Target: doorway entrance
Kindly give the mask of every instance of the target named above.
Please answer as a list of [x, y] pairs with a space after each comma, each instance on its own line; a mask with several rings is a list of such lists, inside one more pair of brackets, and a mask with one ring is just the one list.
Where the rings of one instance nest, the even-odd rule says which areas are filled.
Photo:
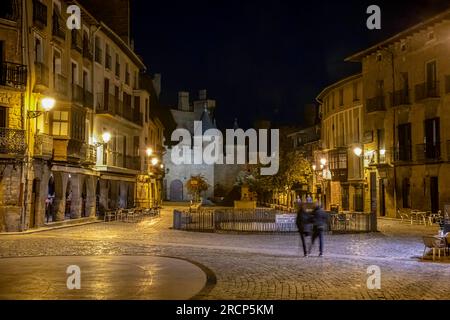
[[432, 213], [437, 213], [439, 210], [439, 190], [438, 177], [430, 177], [430, 187], [431, 205], [431, 209]]
[[39, 179], [35, 179], [33, 180], [32, 189], [31, 202], [30, 219], [29, 228], [35, 228], [36, 226], [36, 218], [37, 204], [39, 197], [39, 191], [40, 181]]

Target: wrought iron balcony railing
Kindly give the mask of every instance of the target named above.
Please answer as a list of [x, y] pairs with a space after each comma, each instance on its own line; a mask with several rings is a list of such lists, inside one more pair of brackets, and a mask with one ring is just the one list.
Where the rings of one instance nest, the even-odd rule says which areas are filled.
[[400, 106], [407, 105], [411, 105], [410, 92], [409, 90], [399, 90], [392, 93], [390, 94], [391, 106], [395, 107]]
[[110, 54], [106, 54], [105, 57], [105, 68], [110, 69], [111, 69], [112, 62], [112, 58]]
[[33, 20], [34, 24], [40, 27], [44, 27], [47, 26], [47, 6], [40, 1], [38, 0], [33, 0]]
[[139, 156], [126, 156], [126, 162], [123, 167], [133, 170], [141, 171], [140, 158]]
[[95, 146], [90, 145], [86, 145], [86, 154], [84, 162], [88, 164], [93, 165], [96, 163], [97, 159], [97, 155]]
[[49, 70], [47, 66], [44, 63], [40, 62], [35, 62], [34, 67], [35, 65], [35, 76], [36, 82], [35, 84], [39, 86], [49, 87]]
[[416, 147], [416, 159], [418, 162], [429, 161], [437, 161], [441, 160], [441, 146], [440, 142], [438, 142], [434, 144], [430, 143], [431, 144], [417, 144]]
[[27, 79], [27, 69], [25, 65], [18, 64], [9, 62], [4, 62], [0, 64], [0, 85], [14, 87], [21, 87], [26, 85]]
[[83, 52], [83, 45], [81, 35], [79, 31], [75, 29], [71, 31], [71, 48], [81, 53]]
[[102, 64], [102, 49], [99, 47], [95, 47], [95, 61], [98, 63]]
[[84, 90], [81, 86], [74, 84], [72, 84], [72, 94], [71, 99], [72, 97], [72, 102], [77, 102], [75, 103], [83, 104], [84, 102]]
[[45, 158], [49, 159], [52, 157], [53, 153], [53, 137], [45, 134], [36, 134], [35, 136], [34, 151], [34, 157], [41, 158]]
[[412, 147], [411, 145], [407, 146], [403, 146], [395, 148], [394, 157], [394, 161], [399, 162], [409, 162], [413, 160], [412, 157]]
[[106, 114], [115, 115], [116, 113], [115, 104], [114, 102], [115, 98], [113, 95], [100, 93], [98, 95], [98, 104], [96, 109], [96, 113], [99, 114]]
[[54, 77], [54, 88], [57, 93], [64, 96], [67, 96], [67, 92], [68, 82], [66, 77], [61, 74], [55, 74]]
[[54, 13], [52, 19], [53, 24], [52, 27], [52, 35], [57, 37], [63, 40], [65, 40], [66, 36], [65, 29], [66, 26], [64, 20], [56, 13]]
[[93, 94], [90, 92], [86, 90], [84, 90], [83, 97], [83, 102], [84, 106], [89, 108], [92, 109], [93, 109], [93, 105], [94, 103], [93, 98]]
[[92, 46], [90, 44], [88, 39], [87, 38], [83, 38], [83, 57], [91, 61], [93, 59]]
[[430, 81], [432, 82], [427, 82], [415, 85], [415, 97], [416, 101], [418, 101], [430, 98], [439, 98], [440, 94], [440, 90], [439, 81]]
[[383, 94], [382, 96], [378, 96], [371, 98], [367, 99], [366, 104], [366, 109], [368, 113], [380, 111], [386, 111], [385, 98], [385, 97]]
[[25, 135], [25, 131], [20, 129], [0, 128], [0, 154], [15, 155], [24, 155], [26, 150]]

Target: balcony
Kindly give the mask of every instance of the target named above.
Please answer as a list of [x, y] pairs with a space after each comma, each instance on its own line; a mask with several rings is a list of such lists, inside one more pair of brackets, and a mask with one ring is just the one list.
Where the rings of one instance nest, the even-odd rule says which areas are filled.
[[397, 162], [411, 162], [412, 160], [412, 146], [401, 146], [403, 147], [399, 147], [395, 148], [394, 157], [394, 161]]
[[98, 63], [102, 64], [102, 49], [100, 47], [96, 47], [95, 50], [95, 61]]
[[47, 159], [47, 160], [52, 158], [53, 154], [53, 139], [51, 136], [44, 134], [36, 134], [35, 136], [34, 151], [34, 157], [37, 158]]
[[102, 93], [101, 93], [99, 94], [98, 95], [98, 103], [99, 103], [96, 109], [96, 113], [99, 114], [108, 114], [114, 116], [116, 113], [115, 104], [114, 102], [115, 98], [113, 95], [109, 94], [106, 95]]
[[367, 113], [377, 112], [382, 111], [386, 111], [385, 98], [385, 96], [381, 95], [382, 96], [377, 96], [366, 100], [366, 109]]
[[66, 77], [60, 74], [55, 74], [54, 77], [54, 88], [57, 93], [63, 96], [67, 96], [67, 90], [68, 82]]
[[346, 182], [348, 179], [348, 171], [345, 167], [345, 169], [330, 169], [332, 182], [333, 181], [335, 181]]
[[90, 145], [86, 144], [82, 144], [84, 145], [81, 148], [81, 159], [84, 164], [91, 165], [95, 165], [96, 163], [96, 150], [95, 146]]
[[439, 142], [435, 144], [417, 144], [416, 147], [416, 160], [419, 162], [427, 162], [440, 161], [441, 159], [441, 147]]
[[47, 6], [41, 2], [37, 0], [33, 0], [33, 23], [40, 28], [43, 28], [47, 26]]
[[142, 113], [138, 111], [134, 111], [133, 114], [132, 122], [133, 122], [138, 125], [142, 126], [143, 124], [143, 115]]
[[141, 170], [140, 161], [140, 157], [138, 156], [126, 156], [126, 160], [124, 166], [125, 168], [133, 170], [139, 171]]
[[25, 132], [24, 130], [5, 128], [0, 128], [0, 154], [4, 155], [8, 155], [21, 156], [25, 154], [26, 149], [25, 136]]
[[90, 62], [93, 58], [92, 48], [91, 46], [88, 39], [86, 38], [84, 38], [83, 41], [83, 57], [89, 60]]
[[52, 22], [53, 20], [52, 31], [52, 35], [61, 39], [61, 40], [65, 40], [66, 37], [65, 30], [66, 25], [64, 20], [56, 13], [54, 13], [53, 15]]
[[392, 107], [396, 107], [410, 105], [411, 103], [410, 94], [409, 90], [399, 90], [392, 93], [390, 95], [391, 105]]
[[93, 105], [94, 103], [93, 98], [93, 94], [90, 92], [86, 90], [84, 90], [83, 99], [83, 105], [88, 108], [91, 109], [93, 109]]
[[84, 90], [81, 86], [74, 84], [72, 84], [72, 94], [71, 99], [72, 97], [72, 102], [80, 104], [83, 104], [84, 102]]
[[427, 82], [419, 84], [415, 86], [415, 97], [416, 101], [419, 101], [432, 98], [439, 98], [440, 94], [439, 85], [439, 81], [434, 81], [430, 82]]
[[109, 69], [110, 70], [111, 70], [112, 60], [112, 58], [110, 54], [106, 54], [105, 59], [105, 68]]
[[12, 87], [14, 88], [19, 87], [26, 86], [27, 80], [27, 69], [25, 65], [18, 64], [9, 62], [4, 62], [0, 64], [0, 85]]
[[2, 0], [2, 4], [0, 7], [0, 18], [3, 19], [11, 21], [17, 21], [20, 15], [19, 13], [20, 8], [20, 4], [15, 0]]
[[46, 88], [50, 87], [49, 86], [49, 70], [47, 66], [41, 62], [34, 62], [35, 70], [36, 81], [35, 85], [38, 86], [42, 86]]
[[67, 153], [67, 161], [73, 162], [77, 162], [82, 159], [83, 152], [83, 148], [85, 145], [83, 141], [73, 139], [69, 139], [71, 140], [68, 140]]
[[75, 29], [71, 31], [71, 47], [72, 49], [77, 51], [80, 53], [84, 52], [83, 51], [83, 46], [81, 36], [79, 31]]

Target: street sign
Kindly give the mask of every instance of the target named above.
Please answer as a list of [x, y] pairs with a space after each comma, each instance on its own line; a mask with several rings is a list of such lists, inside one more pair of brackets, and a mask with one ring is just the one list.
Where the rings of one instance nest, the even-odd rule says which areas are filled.
[[276, 224], [295, 224], [297, 215], [295, 214], [277, 214], [276, 217]]

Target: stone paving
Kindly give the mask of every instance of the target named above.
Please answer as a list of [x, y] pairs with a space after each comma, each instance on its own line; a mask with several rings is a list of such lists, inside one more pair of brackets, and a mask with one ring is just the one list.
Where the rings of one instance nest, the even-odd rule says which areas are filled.
[[[213, 288], [196, 297], [204, 299], [450, 299], [450, 262], [448, 258], [438, 262], [420, 259], [423, 249], [421, 235], [437, 233], [437, 227], [410, 225], [391, 220], [379, 220], [379, 233], [350, 235], [326, 235], [325, 256], [304, 258], [300, 254], [298, 234], [217, 234], [184, 232], [171, 229], [173, 207], [167, 207], [159, 218], [143, 221], [137, 224], [116, 222], [94, 224], [27, 235], [0, 235], [0, 257], [35, 256], [121, 256], [168, 256], [188, 259], [197, 263], [214, 273], [217, 282]], [[381, 270], [381, 290], [371, 290], [367, 288], [367, 267], [377, 265]]]

